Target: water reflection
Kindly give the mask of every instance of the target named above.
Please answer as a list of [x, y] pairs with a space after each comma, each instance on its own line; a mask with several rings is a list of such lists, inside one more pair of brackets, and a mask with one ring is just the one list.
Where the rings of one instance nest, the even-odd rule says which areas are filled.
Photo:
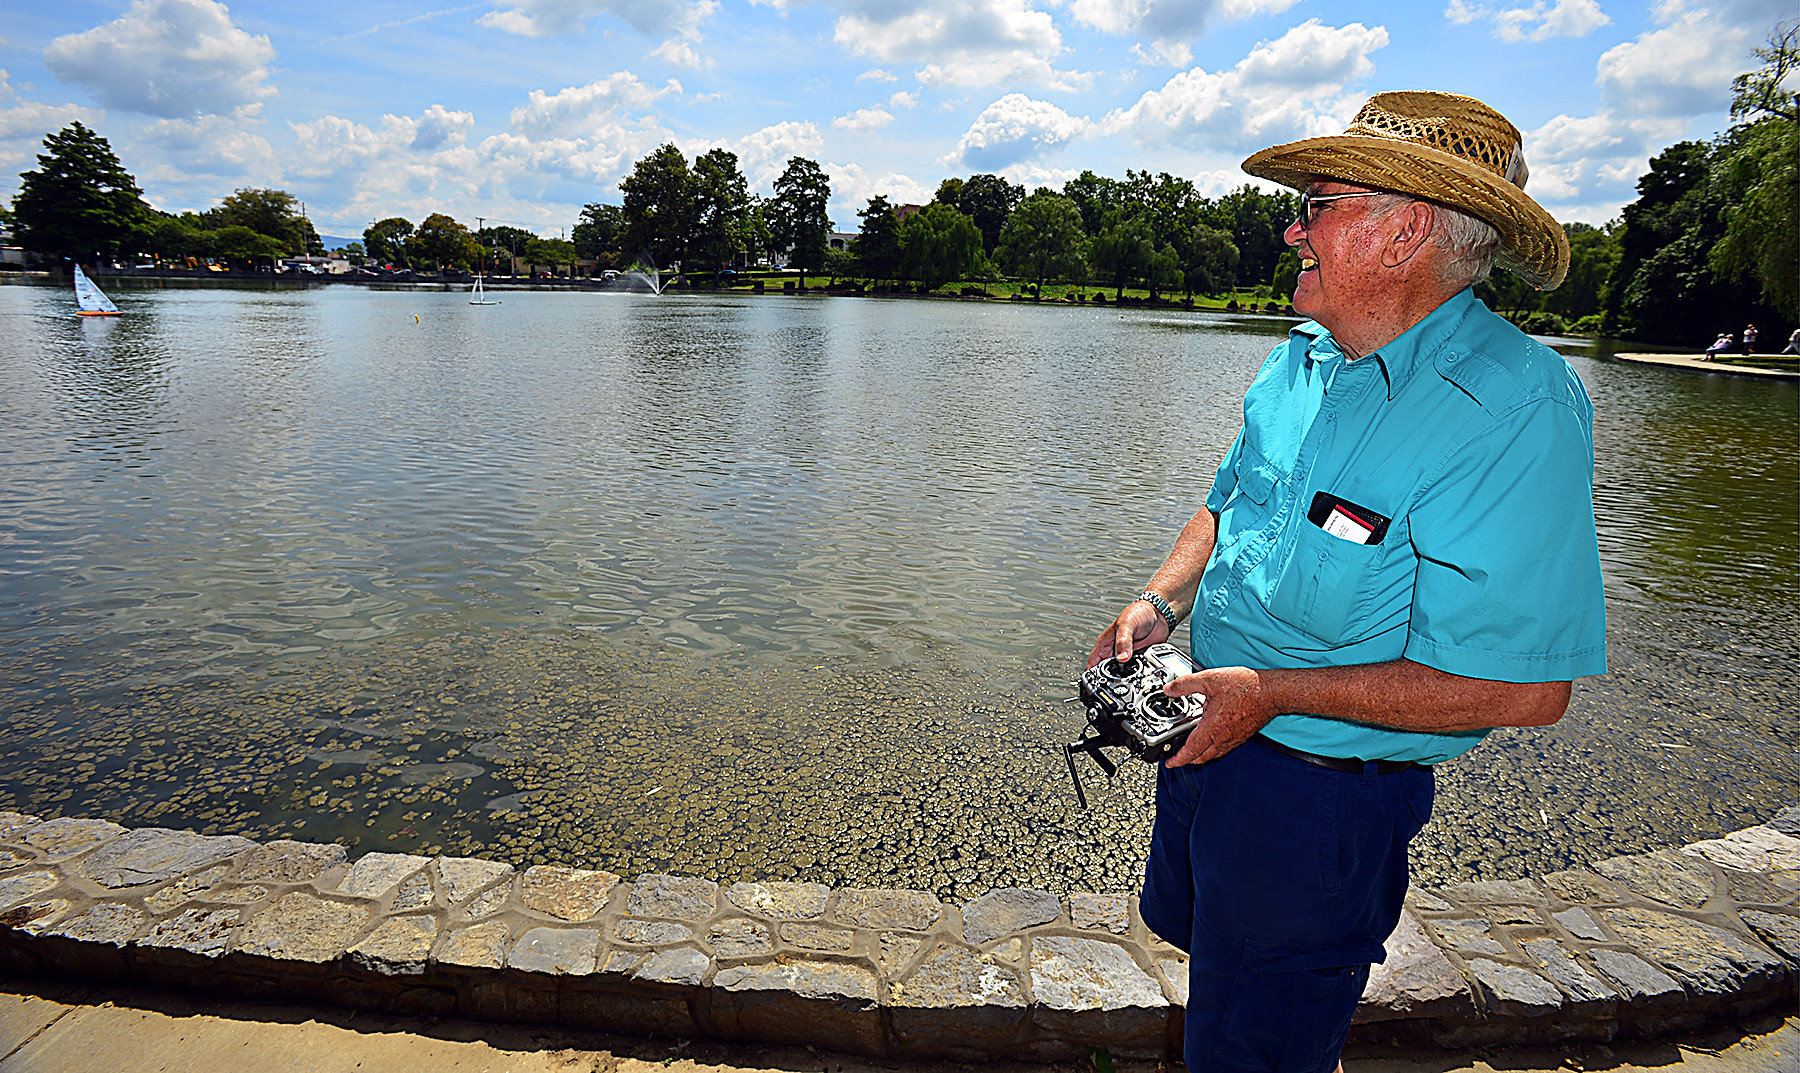
[[[1285, 325], [1280, 320], [950, 303], [519, 293], [500, 306], [471, 308], [457, 293], [132, 291], [126, 319], [94, 326], [67, 315], [60, 289], [0, 286], [0, 564], [0, 805], [386, 848], [488, 853], [508, 859], [921, 886], [951, 895], [1009, 882], [1059, 889], [1126, 889], [1142, 859], [1149, 770], [1131, 768], [1087, 817], [1074, 812], [1052, 744], [1074, 729], [1061, 697], [1093, 633], [1160, 561], [1234, 433], [1242, 390]], [[1439, 816], [1420, 851], [1426, 878], [1515, 875], [1752, 822], [1800, 785], [1786, 724], [1795, 691], [1796, 425], [1794, 388], [1620, 365], [1579, 344], [1571, 357], [1597, 401], [1598, 503], [1611, 612], [1612, 675], [1583, 683], [1571, 715], [1550, 731], [1506, 732], [1444, 773]]]

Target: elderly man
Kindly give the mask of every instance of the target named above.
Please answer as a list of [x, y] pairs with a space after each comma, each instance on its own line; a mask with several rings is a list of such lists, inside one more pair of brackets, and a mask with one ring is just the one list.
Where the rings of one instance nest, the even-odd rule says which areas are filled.
[[1562, 228], [1522, 191], [1526, 173], [1516, 128], [1481, 102], [1449, 94], [1411, 92], [1376, 94], [1344, 134], [1279, 145], [1248, 158], [1245, 171], [1301, 190], [1300, 216], [1285, 235], [1301, 256], [1293, 306], [1311, 318], [1272, 351], [1245, 396], [1243, 428], [1220, 466], [1212, 490], [1144, 591], [1097, 639], [1089, 666], [1165, 640], [1188, 613], [1197, 673], [1170, 684], [1171, 695], [1204, 694], [1204, 720], [1158, 774], [1157, 812], [1140, 911], [1153, 931], [1192, 955], [1184, 1057], [1192, 1070], [1327, 1072], [1336, 1066], [1357, 1001], [1403, 906], [1409, 843], [1430, 816], [1434, 766], [1473, 748], [1492, 727], [1550, 725], [1566, 710], [1573, 678], [1605, 671], [1604, 610], [1592, 499], [1592, 405], [1567, 362], [1490, 312], [1471, 293], [1496, 260], [1545, 290], [1561, 282], [1570, 256]]

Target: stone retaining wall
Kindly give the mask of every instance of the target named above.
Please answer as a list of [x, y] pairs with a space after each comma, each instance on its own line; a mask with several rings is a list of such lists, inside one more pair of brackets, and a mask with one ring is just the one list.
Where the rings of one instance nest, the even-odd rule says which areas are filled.
[[[523, 870], [487, 860], [370, 853], [351, 864], [342, 846], [122, 827], [99, 819], [50, 819], [0, 812], [0, 972], [122, 982], [387, 1012], [564, 1025], [637, 1036], [708, 1036], [816, 1046], [874, 1057], [1084, 1059], [1091, 1044], [1132, 1058], [1178, 1055], [1186, 987], [1186, 958], [1147, 933], [1131, 896], [1000, 889], [957, 907], [921, 891], [838, 888], [809, 883], [734, 883], [652, 873], [628, 882], [607, 872], [543, 866]], [[1416, 890], [1357, 1013], [1358, 1033], [1449, 1047], [1654, 1034], [1774, 1007], [1795, 1008], [1800, 952], [1800, 807], [1720, 839], [1535, 878]]]

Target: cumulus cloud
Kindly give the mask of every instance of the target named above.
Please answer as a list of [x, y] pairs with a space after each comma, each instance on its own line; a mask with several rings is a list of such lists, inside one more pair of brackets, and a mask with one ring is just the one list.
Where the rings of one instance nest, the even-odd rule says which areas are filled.
[[701, 24], [718, 10], [717, 0], [506, 0], [478, 20], [479, 24], [517, 35], [536, 37], [556, 36], [583, 31], [590, 20], [607, 14], [648, 37], [691, 39], [698, 36]]
[[875, 196], [884, 196], [895, 205], [927, 203], [935, 195], [936, 181], [928, 183], [902, 173], [889, 172], [878, 175], [871, 174], [860, 164], [831, 163], [824, 166], [832, 183], [831, 213], [839, 228], [846, 230], [857, 230], [861, 224], [856, 214], [866, 207], [868, 201]]
[[1541, 41], [1554, 37], [1582, 37], [1611, 22], [1596, 0], [1538, 0], [1528, 7], [1500, 8], [1467, 0], [1449, 0], [1444, 16], [1452, 23], [1465, 24], [1480, 21], [1492, 21], [1494, 37], [1510, 42]]
[[106, 107], [175, 120], [211, 114], [254, 115], [275, 90], [267, 84], [268, 66], [277, 55], [267, 36], [254, 36], [236, 27], [226, 6], [213, 0], [136, 0], [122, 17], [87, 31], [54, 39], [45, 52], [45, 64], [59, 78], [89, 90]]
[[527, 105], [512, 111], [509, 122], [515, 132], [538, 136], [556, 134], [575, 135], [599, 122], [627, 111], [645, 109], [664, 96], [682, 93], [680, 82], [671, 80], [661, 87], [648, 86], [632, 73], [618, 72], [584, 86], [565, 88], [551, 95], [539, 90], [530, 91]]
[[98, 119], [90, 109], [71, 104], [52, 105], [34, 101], [18, 100], [8, 72], [0, 68], [0, 174], [7, 182], [7, 187], [17, 187], [17, 172], [36, 166], [35, 155], [41, 149], [41, 138], [78, 120], [92, 128]]
[[1683, 4], [1678, 0], [1659, 4], [1654, 10], [1660, 27], [1604, 52], [1597, 63], [1597, 82], [1608, 105], [1619, 112], [1661, 116], [1692, 116], [1729, 107], [1731, 78], [1754, 65], [1748, 51], [1759, 43], [1769, 23], [1751, 21], [1741, 15], [1753, 15], [1754, 5], [1737, 5], [1737, 9]]
[[1109, 132], [1125, 132], [1143, 143], [1238, 146], [1341, 131], [1357, 103], [1341, 98], [1348, 85], [1370, 77], [1375, 68], [1370, 56], [1388, 44], [1388, 30], [1356, 23], [1330, 28], [1315, 18], [1294, 27], [1277, 40], [1261, 42], [1232, 69], [1215, 73], [1196, 67], [1176, 75], [1160, 89], [1147, 92], [1130, 107], [1108, 114], [1102, 125]]
[[832, 119], [832, 127], [859, 132], [865, 132], [885, 127], [893, 122], [894, 117], [892, 113], [878, 106], [872, 106]]
[[920, 63], [915, 76], [931, 85], [982, 86], [1007, 81], [1028, 81], [1063, 89], [1084, 88], [1092, 83], [1091, 75], [1055, 70], [1053, 63], [1066, 49], [1049, 13], [1033, 7], [1032, 0], [912, 0], [898, 4], [887, 0], [839, 0], [840, 14], [834, 29], [835, 40], [849, 51], [887, 63]]
[[740, 168], [752, 189], [769, 187], [785, 168], [789, 159], [794, 156], [816, 158], [824, 144], [824, 138], [817, 125], [811, 122], [784, 121], [755, 131], [725, 146], [738, 155]]
[[959, 163], [980, 171], [994, 171], [1013, 165], [1058, 146], [1087, 131], [1092, 126], [1088, 119], [1071, 115], [1052, 104], [1012, 92], [993, 102], [979, 115], [944, 163]]
[[1188, 43], [1201, 35], [1210, 19], [1216, 15], [1232, 18], [1284, 12], [1299, 0], [1073, 0], [1068, 10], [1076, 21], [1105, 33], [1135, 36], [1148, 43], [1133, 50], [1141, 59], [1181, 66], [1191, 60], [1191, 52]]

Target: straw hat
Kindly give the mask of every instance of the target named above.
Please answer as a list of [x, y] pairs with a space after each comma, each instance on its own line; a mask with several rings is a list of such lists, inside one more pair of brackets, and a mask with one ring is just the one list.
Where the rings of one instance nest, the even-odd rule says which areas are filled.
[[1395, 91], [1376, 94], [1365, 104], [1343, 135], [1311, 138], [1275, 146], [1252, 155], [1241, 166], [1248, 173], [1298, 190], [1319, 179], [1331, 179], [1406, 193], [1461, 209], [1497, 227], [1502, 240], [1495, 260], [1541, 290], [1552, 290], [1565, 278], [1571, 253], [1564, 229], [1523, 191], [1527, 176], [1520, 132], [1494, 109], [1469, 97], [1430, 91]]

